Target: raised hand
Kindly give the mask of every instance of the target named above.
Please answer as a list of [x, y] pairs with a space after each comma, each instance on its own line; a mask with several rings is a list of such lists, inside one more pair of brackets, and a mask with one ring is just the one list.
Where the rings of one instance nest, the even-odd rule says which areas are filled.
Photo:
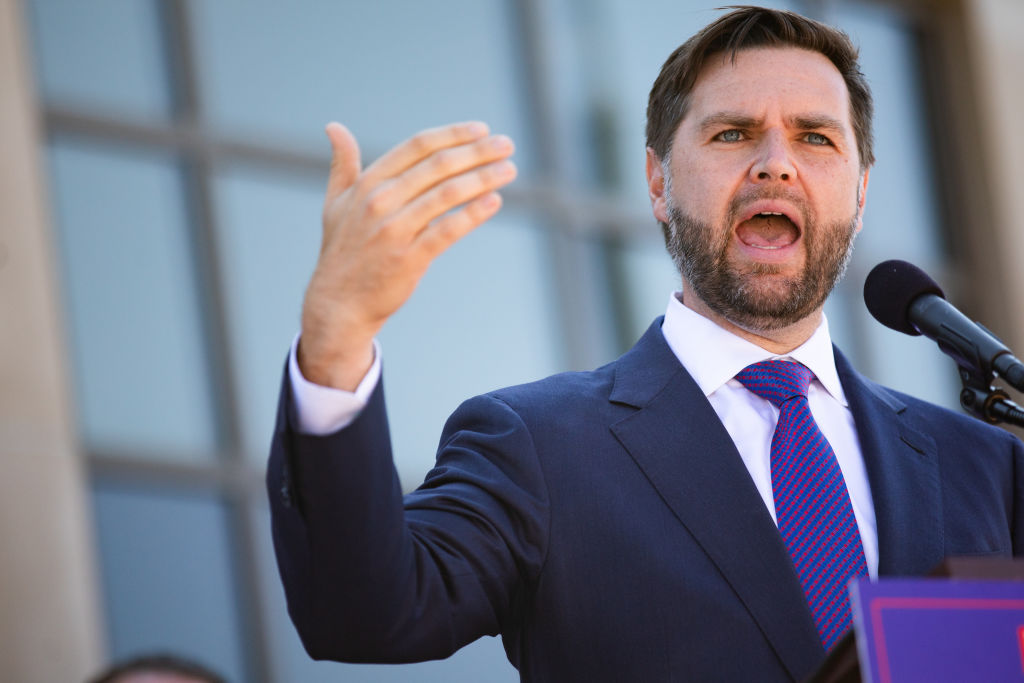
[[426, 130], [399, 144], [362, 171], [357, 141], [343, 125], [331, 122], [326, 130], [333, 151], [323, 213], [323, 234], [319, 259], [305, 294], [298, 359], [304, 376], [319, 385], [353, 390], [373, 362], [372, 340], [387, 319], [408, 299], [433, 258], [499, 211], [502, 201], [496, 190], [515, 179], [516, 168], [508, 158], [515, 148], [508, 137], [489, 134], [486, 124], [472, 121]]

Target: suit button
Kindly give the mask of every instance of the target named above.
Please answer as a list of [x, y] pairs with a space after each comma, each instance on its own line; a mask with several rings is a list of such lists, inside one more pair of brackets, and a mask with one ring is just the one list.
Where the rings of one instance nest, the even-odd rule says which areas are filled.
[[280, 491], [281, 500], [285, 508], [290, 508], [292, 505], [292, 497], [288, 479], [283, 476], [281, 480]]

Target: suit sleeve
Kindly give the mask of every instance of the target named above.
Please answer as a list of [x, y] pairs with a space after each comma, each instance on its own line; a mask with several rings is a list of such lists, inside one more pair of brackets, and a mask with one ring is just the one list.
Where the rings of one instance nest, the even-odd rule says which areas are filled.
[[382, 384], [378, 384], [367, 406], [350, 426], [328, 436], [309, 436], [293, 432], [288, 420], [289, 381], [284, 377], [267, 474], [274, 546], [290, 615], [309, 654], [315, 659], [391, 663], [443, 658], [483, 635], [494, 635], [513, 625], [518, 601], [536, 577], [543, 562], [548, 532], [548, 501], [544, 480], [531, 435], [519, 415], [500, 399], [486, 395], [466, 402], [448, 419], [435, 465], [419, 489], [403, 499], [392, 459]]

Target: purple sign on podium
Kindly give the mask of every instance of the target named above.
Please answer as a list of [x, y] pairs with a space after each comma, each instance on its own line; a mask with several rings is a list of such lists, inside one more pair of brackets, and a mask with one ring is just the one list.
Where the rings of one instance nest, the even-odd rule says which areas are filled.
[[982, 681], [993, 683], [1005, 681], [1024, 682], [1024, 582], [943, 579], [884, 579], [877, 582], [861, 579], [850, 584], [856, 638], [863, 680], [869, 683], [946, 682]]

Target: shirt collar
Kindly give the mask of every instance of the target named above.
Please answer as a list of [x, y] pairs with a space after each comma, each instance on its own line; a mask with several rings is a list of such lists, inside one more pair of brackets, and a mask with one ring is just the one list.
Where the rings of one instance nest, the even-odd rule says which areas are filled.
[[821, 322], [809, 339], [788, 354], [777, 355], [733, 334], [684, 305], [680, 299], [681, 293], [673, 293], [670, 298], [662, 326], [662, 332], [671, 350], [697, 383], [705, 395], [709, 396], [732, 379], [743, 369], [751, 364], [771, 359], [795, 360], [809, 368], [826, 391], [844, 407], [847, 403], [837, 372], [827, 320], [823, 313]]

